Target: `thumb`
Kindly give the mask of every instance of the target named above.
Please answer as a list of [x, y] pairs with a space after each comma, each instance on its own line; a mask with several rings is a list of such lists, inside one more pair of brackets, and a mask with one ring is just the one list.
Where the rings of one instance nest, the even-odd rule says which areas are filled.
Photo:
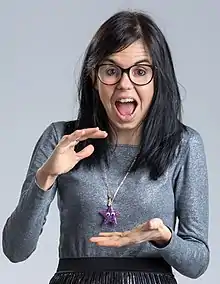
[[157, 218], [154, 218], [150, 220], [145, 223], [144, 229], [147, 230], [156, 230], [163, 225], [163, 221], [161, 219]]
[[91, 145], [86, 146], [84, 149], [83, 149], [77, 153], [76, 154], [76, 159], [79, 161], [88, 157], [91, 156], [94, 151], [94, 147]]

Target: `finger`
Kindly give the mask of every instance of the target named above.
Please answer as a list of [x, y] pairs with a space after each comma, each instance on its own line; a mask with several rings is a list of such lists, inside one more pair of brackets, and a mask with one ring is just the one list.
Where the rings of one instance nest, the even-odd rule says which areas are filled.
[[99, 246], [112, 247], [121, 247], [122, 246], [120, 242], [116, 241], [102, 241], [104, 242], [99, 242], [95, 244]]
[[128, 238], [122, 238], [121, 240], [121, 238], [117, 240], [111, 239], [107, 239], [101, 240], [97, 242], [96, 241], [96, 245], [100, 246], [111, 247], [120, 247], [127, 246], [131, 244]]
[[[85, 134], [86, 129], [81, 129], [83, 130], [77, 130], [72, 133], [73, 134], [68, 135], [68, 139], [70, 142], [78, 140], [76, 141], [80, 141], [81, 137]], [[97, 131], [97, 128], [96, 130], [94, 129], [93, 128], [93, 132]]]
[[69, 135], [71, 137], [83, 132], [85, 134], [91, 134], [100, 130], [99, 129], [97, 126], [96, 128], [92, 128], [78, 129], [74, 131], [74, 132]]
[[68, 136], [69, 141], [84, 141], [88, 139], [88, 138], [93, 139], [102, 139], [107, 137], [108, 136], [107, 132], [99, 130], [99, 128], [92, 128], [90, 129], [76, 130], [76, 131], [69, 135], [69, 138]]
[[145, 229], [147, 226], [148, 230], [156, 230], [162, 226], [163, 226], [163, 222], [162, 220], [158, 218], [156, 218], [149, 220], [146, 224], [146, 226]]
[[86, 140], [90, 138], [91, 139], [102, 139], [107, 137], [108, 136], [107, 132], [99, 130], [90, 134], [88, 134], [84, 133], [79, 139], [81, 141], [82, 141]]
[[103, 237], [92, 237], [90, 240], [90, 242], [97, 243], [95, 244], [99, 246], [114, 247], [120, 247], [121, 245], [121, 240], [119, 239], [114, 239]]
[[88, 128], [90, 129], [86, 129], [78, 130], [74, 131], [72, 134], [63, 136], [64, 139], [60, 140], [63, 142], [62, 146], [69, 146], [69, 143], [71, 143], [75, 141], [80, 141], [81, 137], [84, 135], [91, 135], [95, 133], [100, 131], [99, 128]]
[[123, 233], [121, 232], [101, 232], [100, 231], [99, 236], [108, 237], [118, 236], [121, 237], [123, 236]]
[[106, 238], [104, 237], [92, 237], [88, 240], [90, 240], [90, 242], [94, 242], [95, 243], [100, 242], [106, 240]]
[[116, 236], [106, 237], [108, 236], [100, 236], [96, 237], [91, 237], [90, 240], [92, 242], [105, 242], [103, 241], [107, 242], [112, 241], [116, 241], [120, 240], [120, 237]]
[[84, 133], [84, 131], [82, 130], [78, 130], [74, 132], [74, 136], [73, 134], [69, 135], [64, 135], [61, 140], [59, 144], [62, 147], [67, 148], [65, 147], [73, 146], [73, 143], [77, 144], [80, 138]]
[[78, 161], [86, 158], [90, 156], [94, 151], [94, 147], [91, 145], [89, 145], [87, 146], [80, 151], [76, 153], [76, 158]]
[[80, 139], [83, 135], [88, 136], [88, 135], [92, 135], [97, 132], [101, 132], [100, 131], [98, 127], [97, 128], [93, 128], [79, 129], [74, 131], [74, 132], [69, 135], [68, 135], [70, 140], [73, 141], [76, 139]]

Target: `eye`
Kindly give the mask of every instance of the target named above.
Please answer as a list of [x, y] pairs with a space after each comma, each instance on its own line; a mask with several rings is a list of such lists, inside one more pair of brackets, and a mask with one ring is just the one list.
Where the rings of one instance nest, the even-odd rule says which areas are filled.
[[134, 66], [132, 69], [132, 75], [135, 77], [139, 77], [148, 76], [151, 72], [151, 68], [148, 66], [142, 66], [138, 65], [140, 66]]
[[133, 73], [135, 76], [145, 76], [146, 74], [146, 70], [142, 68], [136, 68]]
[[106, 217], [110, 217], [110, 213], [108, 211], [106, 214]]
[[139, 76], [144, 76], [146, 73], [146, 71], [142, 69], [139, 69], [137, 73], [138, 73]]
[[117, 75], [118, 71], [117, 73], [117, 68], [111, 67], [109, 69], [108, 67], [105, 71], [106, 75], [111, 76]]
[[99, 67], [99, 75], [102, 77], [118, 77], [120, 74], [120, 69], [118, 67], [113, 64], [104, 64]]
[[115, 216], [115, 212], [112, 212], [111, 215], [113, 218]]

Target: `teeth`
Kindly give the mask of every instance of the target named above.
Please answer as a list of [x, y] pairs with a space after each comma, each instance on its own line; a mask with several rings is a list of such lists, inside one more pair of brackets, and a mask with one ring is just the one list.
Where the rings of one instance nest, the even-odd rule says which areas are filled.
[[116, 100], [122, 103], [134, 102], [134, 99], [130, 98], [123, 98], [118, 100]]

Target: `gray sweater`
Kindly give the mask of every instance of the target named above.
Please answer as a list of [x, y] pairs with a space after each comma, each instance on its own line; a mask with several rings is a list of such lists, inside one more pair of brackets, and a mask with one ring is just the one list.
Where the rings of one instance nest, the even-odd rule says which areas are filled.
[[[198, 132], [188, 126], [181, 142], [181, 150], [177, 153], [174, 161], [165, 173], [156, 181], [150, 180], [147, 169], [141, 169], [134, 173], [130, 173], [116, 196], [113, 207], [121, 212], [116, 229], [101, 226], [102, 217], [98, 212], [106, 208], [106, 185], [104, 181], [103, 171], [96, 165], [90, 170], [82, 166], [58, 177], [55, 184], [45, 193], [37, 184], [35, 178], [36, 171], [46, 160], [51, 154], [55, 146], [62, 137], [64, 129], [64, 122], [55, 122], [48, 126], [42, 134], [35, 147], [17, 206], [8, 219], [3, 230], [3, 249], [6, 256], [13, 262], [21, 262], [28, 258], [36, 248], [38, 241], [43, 229], [51, 202], [57, 194], [61, 222], [60, 233], [59, 258], [82, 257], [163, 257], [171, 266], [182, 274], [191, 278], [196, 278], [203, 274], [207, 268], [209, 261], [208, 234], [208, 183], [206, 161], [204, 151], [203, 142]], [[101, 231], [108, 231], [112, 230], [123, 231], [128, 230], [154, 217], [160, 218], [172, 231], [172, 238], [168, 245], [162, 248], [157, 247], [148, 242], [127, 247], [117, 248], [99, 247], [88, 241], [90, 237], [95, 236]], [[129, 145], [118, 145], [112, 153], [110, 166], [107, 172], [108, 184], [114, 192], [124, 176], [128, 166], [138, 151], [138, 147]], [[175, 227], [177, 218], [179, 220], [177, 230]]]

